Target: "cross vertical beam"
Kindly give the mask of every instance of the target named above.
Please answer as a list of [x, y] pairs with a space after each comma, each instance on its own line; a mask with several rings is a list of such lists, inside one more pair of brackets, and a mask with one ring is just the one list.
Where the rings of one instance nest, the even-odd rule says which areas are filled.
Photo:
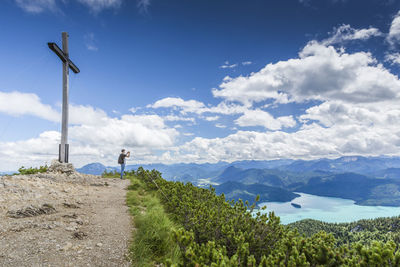
[[[62, 111], [62, 125], [61, 140], [61, 144], [59, 154], [59, 161], [62, 162], [68, 163], [69, 148], [68, 143], [68, 125], [69, 111], [68, 107], [69, 103], [68, 97], [69, 93], [69, 61], [64, 61], [63, 64], [63, 78]], [[68, 32], [62, 32], [62, 45], [64, 54], [67, 59], [69, 59], [68, 40]]]

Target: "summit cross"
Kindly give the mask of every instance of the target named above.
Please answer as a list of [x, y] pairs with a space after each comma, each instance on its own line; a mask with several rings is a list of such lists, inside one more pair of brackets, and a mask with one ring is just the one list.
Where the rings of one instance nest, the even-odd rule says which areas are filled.
[[59, 48], [56, 43], [48, 42], [48, 47], [60, 58], [63, 63], [63, 83], [62, 88], [63, 94], [62, 101], [62, 122], [61, 139], [61, 143], [59, 146], [59, 161], [61, 162], [68, 163], [69, 155], [68, 132], [68, 105], [69, 83], [69, 68], [76, 74], [80, 72], [79, 68], [69, 59], [68, 40], [68, 32], [62, 32], [62, 45], [63, 49]]

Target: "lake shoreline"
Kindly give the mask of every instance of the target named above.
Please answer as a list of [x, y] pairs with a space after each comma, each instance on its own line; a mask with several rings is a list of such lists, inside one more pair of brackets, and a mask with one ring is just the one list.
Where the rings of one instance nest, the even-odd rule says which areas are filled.
[[[332, 197], [318, 196], [300, 192], [294, 192], [301, 196], [289, 202], [267, 202], [259, 203], [258, 207], [262, 213], [274, 211], [275, 215], [280, 217], [283, 224], [287, 224], [305, 219], [312, 219], [329, 223], [348, 223], [363, 219], [372, 219], [382, 217], [392, 217], [400, 215], [400, 207], [396, 206], [364, 205], [358, 205], [355, 200]], [[301, 208], [297, 208], [290, 205], [293, 201], [301, 206]], [[268, 207], [264, 210], [260, 209], [264, 206]]]

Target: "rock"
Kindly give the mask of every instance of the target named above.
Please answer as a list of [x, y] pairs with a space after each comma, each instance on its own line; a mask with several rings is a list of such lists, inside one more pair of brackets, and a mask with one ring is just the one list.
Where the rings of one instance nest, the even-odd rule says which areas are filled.
[[64, 229], [71, 232], [76, 230], [78, 228], [74, 226], [69, 226]]
[[80, 240], [85, 239], [83, 238], [87, 237], [87, 234], [81, 231], [77, 232], [74, 232], [73, 237]]
[[65, 218], [77, 219], [78, 218], [77, 214], [74, 213], [71, 215], [68, 214], [61, 216]]
[[104, 245], [101, 243], [97, 243], [96, 246], [98, 247], [102, 247]]
[[71, 208], [76, 209], [80, 207], [75, 204], [71, 203], [63, 203], [64, 207], [69, 208]]
[[48, 204], [44, 204], [40, 207], [34, 205], [26, 207], [21, 209], [13, 210], [9, 210], [7, 213], [8, 216], [14, 218], [20, 218], [31, 217], [40, 215], [44, 214], [48, 214], [55, 213], [56, 211], [54, 207], [52, 205]]
[[62, 250], [66, 251], [72, 248], [73, 244], [72, 246], [72, 243], [68, 242], [62, 249]]
[[72, 164], [73, 163], [61, 163], [56, 160], [54, 160], [48, 169], [49, 172], [58, 173], [64, 173], [68, 175], [72, 175], [72, 174], [76, 173], [75, 169]]

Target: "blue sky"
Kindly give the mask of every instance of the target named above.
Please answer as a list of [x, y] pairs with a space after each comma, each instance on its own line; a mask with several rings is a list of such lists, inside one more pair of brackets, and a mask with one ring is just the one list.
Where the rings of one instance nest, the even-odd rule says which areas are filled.
[[95, 161], [114, 166], [121, 147], [133, 151], [132, 163], [214, 162], [253, 159], [301, 158], [307, 159], [348, 155], [400, 155], [400, 133], [397, 126], [400, 121], [400, 82], [398, 78], [400, 59], [400, 2], [388, 0], [351, 1], [347, 0], [220, 1], [102, 0], [7, 0], [2, 2], [0, 11], [1, 53], [0, 78], [0, 170], [13, 170], [22, 165], [36, 166], [57, 158], [60, 126], [62, 68], [59, 60], [47, 47], [47, 42], [57, 42], [61, 47], [61, 31], [69, 32], [70, 57], [82, 72], [70, 75], [70, 132], [71, 160], [77, 167]]

